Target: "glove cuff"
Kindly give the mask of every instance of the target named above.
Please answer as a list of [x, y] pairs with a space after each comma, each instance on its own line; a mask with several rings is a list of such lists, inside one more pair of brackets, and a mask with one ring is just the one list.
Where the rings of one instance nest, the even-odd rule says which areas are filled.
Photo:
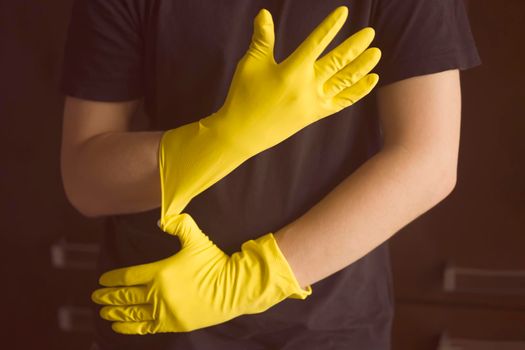
[[160, 140], [158, 154], [158, 161], [162, 196], [161, 211], [161, 224], [164, 225], [164, 215], [179, 215], [189, 202], [193, 198], [223, 178], [241, 164], [248, 158], [247, 154], [236, 149], [229, 143], [227, 138], [222, 137], [216, 129], [208, 127], [200, 120], [164, 132]]
[[304, 300], [313, 293], [310, 285], [303, 289], [300, 285], [292, 269], [278, 245], [272, 232], [262, 236], [255, 240], [260, 247], [266, 260], [270, 270], [270, 274], [275, 281], [275, 282], [279, 284], [287, 298], [298, 299]]

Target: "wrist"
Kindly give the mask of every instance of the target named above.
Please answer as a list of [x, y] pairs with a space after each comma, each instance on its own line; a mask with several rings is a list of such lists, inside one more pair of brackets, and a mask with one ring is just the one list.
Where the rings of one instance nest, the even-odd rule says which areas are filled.
[[270, 268], [270, 271], [273, 273], [278, 284], [280, 284], [285, 291], [287, 298], [304, 299], [313, 293], [310, 285], [302, 288], [291, 266], [279, 246], [273, 233], [269, 233], [255, 240], [258, 244], [266, 261]]

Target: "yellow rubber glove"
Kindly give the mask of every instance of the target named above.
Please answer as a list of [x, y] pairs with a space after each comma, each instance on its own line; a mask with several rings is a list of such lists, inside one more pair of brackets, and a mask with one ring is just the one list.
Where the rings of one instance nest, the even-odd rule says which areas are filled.
[[370, 27], [361, 30], [322, 58], [317, 59], [342, 26], [347, 16], [347, 7], [340, 7], [330, 14], [286, 60], [278, 64], [273, 59], [273, 24], [269, 11], [263, 10], [256, 16], [252, 41], [247, 53], [239, 63], [225, 103], [218, 112], [200, 120], [166, 132], [162, 138], [159, 149], [159, 165], [161, 177], [162, 201], [160, 229], [180, 237], [183, 248], [173, 256], [153, 263], [119, 269], [105, 273], [98, 282], [107, 288], [96, 290], [92, 296], [93, 301], [107, 306], [101, 309], [101, 317], [115, 322], [111, 325], [116, 332], [127, 334], [139, 334], [165, 332], [185, 332], [224, 322], [242, 314], [259, 313], [288, 297], [304, 299], [313, 292], [309, 285], [306, 290], [301, 289], [289, 265], [271, 233], [243, 244], [240, 251], [228, 257], [202, 232], [188, 214], [178, 214], [192, 198], [225, 176], [248, 158], [282, 141], [313, 122], [347, 107], [367, 94], [377, 83], [377, 74], [366, 75], [377, 63], [381, 52], [374, 48], [364, 51], [374, 37], [374, 31]]
[[367, 48], [374, 37], [375, 31], [369, 27], [360, 30], [324, 56], [318, 59], [346, 21], [348, 9], [343, 6], [334, 10], [299, 46], [290, 56], [280, 63], [276, 63], [273, 56], [274, 40], [274, 29], [271, 14], [263, 8], [254, 19], [254, 31], [249, 49], [237, 65], [225, 103], [217, 112], [199, 120], [165, 132], [159, 146], [159, 161], [161, 181], [163, 191], [160, 227], [164, 229], [170, 217], [179, 214], [191, 199], [221, 179], [249, 158], [279, 143], [313, 122], [337, 112], [351, 105], [369, 93], [378, 81], [378, 74], [368, 74], [379, 61], [381, 54], [378, 48]]
[[300, 287], [290, 267], [271, 233], [242, 244], [241, 251], [229, 256], [217, 247], [199, 228], [189, 214], [184, 213], [175, 217], [167, 227], [167, 232], [178, 236], [181, 241], [182, 249], [171, 257], [152, 263], [114, 270], [103, 274], [99, 281], [101, 285], [108, 287], [96, 290], [92, 295], [92, 301], [105, 306], [100, 311], [101, 317], [112, 322], [112, 329], [116, 332], [126, 334], [140, 334], [170, 332], [185, 332], [222, 323], [243, 314], [253, 314], [262, 312], [291, 295], [302, 300], [312, 293], [310, 285], [305, 291]]

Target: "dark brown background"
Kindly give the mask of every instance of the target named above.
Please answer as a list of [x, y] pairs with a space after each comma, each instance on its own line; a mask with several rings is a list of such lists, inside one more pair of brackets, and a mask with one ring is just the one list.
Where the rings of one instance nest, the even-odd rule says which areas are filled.
[[[468, 3], [472, 28], [483, 63], [480, 67], [462, 73], [463, 112], [458, 182], [454, 191], [447, 199], [396, 234], [391, 240], [397, 307], [393, 332], [395, 349], [437, 349], [443, 331], [454, 337], [490, 341], [525, 340], [525, 276], [463, 280], [464, 286], [476, 284], [485, 286], [478, 292], [443, 292], [443, 275], [445, 267], [451, 263], [458, 267], [525, 272], [525, 91], [524, 85], [525, 39], [525, 2], [521, 0], [488, 1], [476, 0]], [[0, 89], [1, 145], [0, 192], [2, 215], [0, 267], [1, 288], [0, 303], [0, 347], [7, 349], [87, 349], [89, 332], [59, 330], [56, 311], [63, 306], [84, 307], [89, 303], [90, 279], [97, 278], [90, 271], [70, 268], [60, 269], [52, 264], [50, 247], [60, 241], [92, 245], [101, 233], [104, 220], [82, 218], [66, 201], [60, 180], [59, 157], [63, 97], [58, 91], [63, 47], [72, 1], [0, 0]], [[479, 344], [468, 349], [488, 349]], [[500, 344], [489, 349], [506, 349]]]

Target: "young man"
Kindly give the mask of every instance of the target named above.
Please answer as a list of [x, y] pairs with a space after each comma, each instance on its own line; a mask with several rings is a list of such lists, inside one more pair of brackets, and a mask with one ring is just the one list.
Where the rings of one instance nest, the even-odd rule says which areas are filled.
[[[349, 18], [325, 52], [330, 51], [366, 25], [376, 29], [373, 45], [382, 51], [382, 59], [374, 71], [379, 74], [379, 83], [369, 95], [348, 108], [312, 124], [277, 145], [254, 156], [191, 201], [184, 209], [225, 253], [234, 254], [242, 243], [271, 231], [302, 287], [313, 284], [313, 293], [304, 300], [286, 299], [262, 313], [243, 315], [217, 325], [183, 333], [162, 333], [143, 336], [118, 334], [112, 330], [111, 323], [96, 316], [95, 349], [389, 349], [393, 301], [387, 241], [394, 233], [445, 198], [454, 188], [459, 143], [460, 109], [459, 71], [480, 64], [462, 1], [400, 0], [316, 1], [312, 0], [264, 1], [77, 0], [74, 5], [66, 48], [61, 89], [66, 95], [62, 156], [64, 186], [70, 202], [87, 217], [109, 216], [108, 230], [102, 243], [99, 273], [121, 267], [154, 262], [171, 256], [182, 248], [178, 240], [155, 227], [159, 215], [160, 191], [157, 151], [163, 131], [179, 127], [214, 113], [224, 102], [237, 64], [250, 43], [252, 20], [262, 7], [269, 9], [275, 24], [274, 59], [279, 62], [288, 57], [320, 22], [339, 5], [349, 6]], [[142, 102], [150, 124], [142, 131], [131, 131], [130, 119]]]

